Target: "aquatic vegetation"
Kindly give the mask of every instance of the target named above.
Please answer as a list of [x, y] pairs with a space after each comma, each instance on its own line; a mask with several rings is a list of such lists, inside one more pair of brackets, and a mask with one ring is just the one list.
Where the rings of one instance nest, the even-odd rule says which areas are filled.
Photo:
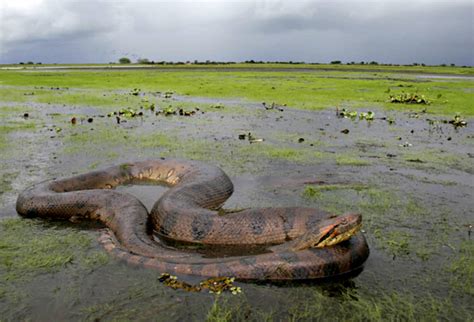
[[368, 113], [361, 112], [359, 115], [360, 120], [361, 119], [366, 119], [364, 120], [370, 121], [374, 120], [374, 118], [375, 114], [371, 111], [366, 112]]
[[430, 102], [424, 95], [420, 95], [416, 93], [400, 93], [402, 94], [394, 95], [390, 95], [388, 100], [392, 103], [416, 104], [430, 104]]
[[456, 114], [453, 118], [453, 119], [448, 122], [453, 125], [456, 128], [463, 127], [467, 126], [467, 121], [466, 121], [462, 118], [460, 114]]
[[164, 114], [166, 116], [170, 115], [174, 115], [178, 112], [177, 111], [174, 107], [170, 105], [170, 106], [167, 107], [162, 109], [163, 110], [156, 112], [159, 114]]
[[87, 233], [70, 228], [56, 229], [52, 226], [35, 220], [25, 220], [16, 218], [14, 219], [6, 219], [0, 220], [0, 230], [1, 234], [0, 245], [0, 271], [5, 280], [10, 281], [22, 280], [31, 278], [36, 275], [45, 273], [56, 272], [68, 265], [83, 265], [89, 267], [95, 267], [103, 265], [108, 262], [108, 256], [103, 257], [102, 251], [92, 250], [92, 237]]
[[216, 109], [222, 109], [226, 107], [221, 103], [216, 103], [218, 104], [213, 104], [209, 107], [211, 108]]
[[358, 113], [357, 111], [349, 111], [344, 108], [339, 112], [338, 110], [338, 116], [342, 117], [347, 118], [355, 119], [357, 117]]
[[28, 131], [32, 131], [36, 129], [38, 125], [42, 125], [30, 119], [28, 114], [22, 118], [19, 118], [17, 113], [23, 112], [25, 110], [22, 108], [14, 108], [10, 109], [4, 108], [0, 108], [0, 114], [1, 118], [0, 123], [0, 151], [13, 144], [8, 138], [13, 132]]
[[353, 120], [355, 120], [358, 115], [360, 120], [365, 120], [370, 121], [374, 120], [375, 115], [374, 112], [370, 111], [366, 112], [362, 112], [346, 110], [344, 107], [340, 112], [337, 108], [337, 113], [338, 117], [345, 118], [349, 118]]
[[167, 91], [165, 92], [164, 92], [162, 96], [163, 96], [163, 98], [167, 99], [171, 98], [174, 93], [173, 91]]
[[146, 98], [143, 98], [140, 103], [140, 108], [147, 110], [155, 111], [155, 104], [151, 102]]
[[[364, 288], [360, 290], [354, 289], [350, 289], [338, 296], [336, 300], [319, 290], [314, 291], [310, 301], [305, 301], [300, 304], [296, 304], [291, 310], [289, 320], [325, 320], [329, 315], [332, 321], [433, 321], [447, 319], [451, 319], [454, 313], [455, 316], [467, 318], [470, 314], [464, 310], [456, 311], [451, 298], [438, 299], [428, 294], [421, 297], [405, 292], [398, 292], [378, 293]], [[371, 297], [366, 295], [371, 293]]]
[[370, 164], [371, 163], [359, 157], [352, 156], [348, 155], [337, 155], [336, 158], [336, 164], [342, 166], [366, 166]]
[[474, 295], [474, 243], [470, 240], [465, 240], [461, 242], [458, 251], [457, 258], [451, 262], [447, 269], [451, 274], [451, 283], [455, 289], [461, 290], [467, 293], [467, 294]]
[[319, 197], [324, 193], [322, 192], [330, 191], [334, 191], [343, 189], [343, 190], [347, 189], [357, 191], [361, 191], [365, 189], [369, 189], [370, 188], [366, 185], [362, 184], [325, 184], [321, 185], [306, 185], [303, 192], [303, 196], [309, 198]]
[[[407, 227], [420, 230], [426, 229], [424, 219], [428, 214], [426, 207], [415, 199], [403, 195], [398, 191], [380, 189], [363, 184], [335, 184], [331, 185], [307, 185], [302, 192], [302, 196], [312, 205], [337, 213], [352, 211], [362, 214], [363, 220], [363, 227], [374, 240], [373, 245], [393, 257], [410, 257], [415, 256], [425, 261], [445, 242], [447, 232], [453, 229], [444, 220], [434, 221], [432, 229], [420, 234], [413, 234]], [[437, 232], [432, 237], [430, 232]]]
[[[281, 66], [270, 65], [258, 66], [254, 71], [243, 71], [238, 69], [237, 63], [233, 70], [222, 73], [217, 70], [199, 71], [199, 82], [196, 82], [196, 70], [173, 70], [172, 66], [164, 70], [132, 70], [124, 72], [118, 71], [52, 71], [48, 72], [34, 71], [23, 73], [16, 71], [0, 71], [4, 84], [16, 86], [50, 86], [75, 88], [75, 91], [45, 91], [44, 99], [37, 98], [37, 93], [33, 96], [18, 95], [18, 99], [81, 105], [112, 106], [136, 97], [132, 95], [114, 94], [112, 90], [121, 90], [129, 88], [132, 83], [144, 91], [164, 91], [171, 87], [176, 93], [204, 97], [237, 97], [256, 102], [273, 101], [292, 107], [311, 110], [328, 108], [332, 106], [345, 106], [358, 107], [370, 105], [393, 109], [395, 104], [388, 102], [379, 94], [387, 88], [394, 85], [387, 74], [371, 75], [372, 79], [362, 79], [360, 73], [352, 71], [344, 71], [344, 68], [321, 72], [307, 73], [296, 73], [301, 66], [292, 66], [293, 71], [273, 71], [271, 75], [278, 80], [279, 86], [274, 89], [268, 85], [267, 79], [262, 77], [258, 68], [280, 68]], [[430, 113], [445, 114], [462, 113], [467, 116], [474, 115], [470, 103], [473, 95], [464, 89], [472, 86], [469, 81], [460, 79], [455, 81], [431, 80], [427, 82], [417, 82], [417, 91], [428, 93], [434, 85], [442, 86], [443, 102], [437, 101], [431, 102]], [[395, 75], [409, 82], [414, 82], [410, 76]], [[459, 72], [472, 73], [472, 69], [459, 69]], [[77, 92], [78, 88], [86, 92]], [[107, 96], [101, 96], [107, 90]], [[412, 68], [421, 72], [425, 70]], [[310, 66], [317, 69], [321, 66]]]

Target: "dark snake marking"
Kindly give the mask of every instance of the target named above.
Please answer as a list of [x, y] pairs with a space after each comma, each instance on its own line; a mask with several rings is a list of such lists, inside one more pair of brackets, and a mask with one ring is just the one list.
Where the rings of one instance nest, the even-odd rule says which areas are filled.
[[[200, 254], [169, 247], [163, 240], [173, 239], [179, 242], [219, 246], [242, 245], [246, 246], [279, 244], [302, 235], [315, 223], [330, 217], [329, 213], [316, 209], [297, 207], [248, 209], [220, 216], [217, 211], [233, 192], [233, 184], [220, 168], [197, 162], [162, 158], [158, 160], [124, 164], [68, 178], [48, 181], [30, 187], [19, 195], [16, 206], [17, 211], [21, 216], [69, 219], [73, 217], [81, 217], [102, 222], [110, 229], [101, 235], [100, 241], [108, 252], [129, 263], [174, 274], [191, 274], [209, 277], [232, 276], [242, 280], [282, 280], [326, 278], [360, 269], [370, 253], [364, 235], [359, 232], [346, 241], [337, 245], [320, 249], [311, 248], [294, 252], [286, 251], [234, 257], [207, 258]], [[120, 185], [144, 180], [171, 186], [155, 204], [150, 214], [139, 200], [128, 194], [109, 189]], [[147, 229], [150, 220], [155, 234], [163, 238], [151, 238]]]

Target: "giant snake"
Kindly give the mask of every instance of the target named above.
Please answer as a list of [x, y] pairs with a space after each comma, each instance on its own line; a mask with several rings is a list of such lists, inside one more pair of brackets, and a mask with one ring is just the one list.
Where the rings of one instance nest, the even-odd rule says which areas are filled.
[[[21, 216], [66, 219], [78, 218], [98, 220], [110, 228], [99, 237], [106, 250], [129, 263], [156, 269], [162, 272], [212, 277], [231, 276], [241, 280], [301, 280], [333, 277], [360, 269], [369, 255], [369, 249], [365, 239], [359, 230], [361, 217], [355, 213], [337, 217], [327, 212], [312, 208], [295, 207], [281, 208], [255, 208], [236, 211], [222, 215], [221, 207], [233, 192], [233, 185], [230, 179], [220, 168], [199, 162], [161, 158], [157, 160], [128, 163], [63, 179], [50, 180], [31, 186], [19, 195], [16, 206], [17, 211]], [[144, 205], [134, 196], [113, 190], [116, 186], [130, 183], [154, 183], [166, 185], [170, 187], [155, 204], [149, 214]], [[226, 248], [264, 246], [267, 251], [231, 256], [212, 257], [185, 249], [187, 244]]]

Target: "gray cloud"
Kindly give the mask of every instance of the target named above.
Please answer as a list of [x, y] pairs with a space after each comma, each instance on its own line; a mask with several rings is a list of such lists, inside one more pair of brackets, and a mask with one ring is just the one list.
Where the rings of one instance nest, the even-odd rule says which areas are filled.
[[92, 0], [80, 1], [32, 0], [31, 10], [19, 9], [13, 5], [1, 8], [0, 39], [0, 63], [6, 63], [30, 60], [46, 62], [102, 62], [115, 61], [121, 56], [128, 56], [134, 59], [144, 57], [155, 60], [230, 60], [239, 61], [249, 59], [324, 62], [336, 59], [347, 61], [375, 60], [381, 62], [405, 63], [422, 62], [430, 64], [453, 63], [464, 65], [473, 65], [474, 54], [473, 5], [471, 1], [433, 1], [423, 0], [401, 1], [256, 1], [130, 1]]

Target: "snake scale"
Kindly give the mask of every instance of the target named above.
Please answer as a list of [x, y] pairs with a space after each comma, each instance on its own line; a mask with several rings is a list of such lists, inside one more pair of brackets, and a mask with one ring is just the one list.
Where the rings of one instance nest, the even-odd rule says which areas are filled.
[[[369, 249], [362, 232], [355, 233], [346, 240], [335, 245], [321, 248], [308, 247], [296, 250], [286, 246], [311, 235], [314, 230], [325, 236], [336, 235], [333, 223], [338, 218], [322, 210], [299, 207], [246, 209], [222, 215], [218, 211], [233, 192], [233, 184], [227, 175], [218, 167], [194, 161], [161, 158], [156, 160], [128, 163], [63, 179], [50, 180], [31, 186], [19, 195], [16, 206], [17, 212], [24, 217], [40, 217], [62, 219], [82, 218], [101, 221], [109, 229], [101, 235], [100, 240], [107, 251], [129, 263], [156, 269], [162, 272], [210, 277], [233, 276], [241, 280], [300, 280], [332, 277], [359, 269], [368, 257]], [[238, 245], [247, 246], [263, 245], [270, 246], [267, 252], [256, 254], [251, 253], [235, 256], [211, 257], [170, 245], [170, 240], [180, 243], [226, 247]], [[152, 183], [166, 185], [170, 187], [155, 204], [150, 213], [137, 198], [129, 194], [112, 190], [116, 186], [131, 183]]]

